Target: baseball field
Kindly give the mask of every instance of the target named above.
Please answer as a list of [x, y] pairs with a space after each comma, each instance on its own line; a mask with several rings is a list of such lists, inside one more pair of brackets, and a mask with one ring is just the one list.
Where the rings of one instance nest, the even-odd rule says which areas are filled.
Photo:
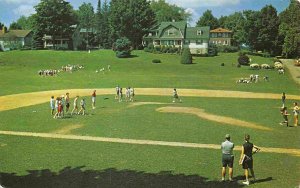
[[[282, 75], [275, 70], [251, 70], [248, 66], [236, 67], [238, 53], [224, 53], [214, 57], [194, 57], [192, 66], [180, 64], [180, 55], [146, 53], [142, 51], [133, 51], [131, 58], [118, 59], [112, 50], [102, 50], [90, 52], [46, 51], [15, 51], [0, 53], [0, 185], [4, 187], [112, 187], [162, 187], [243, 187], [244, 173], [242, 168], [238, 163], [245, 134], [249, 134], [253, 143], [262, 149], [254, 157], [254, 169], [257, 181], [251, 183], [249, 187], [298, 187], [300, 183], [300, 127], [293, 127], [293, 115], [289, 116], [290, 127], [279, 125], [283, 118], [280, 112], [282, 91], [287, 95], [286, 105], [291, 115], [293, 102], [300, 102], [300, 87], [293, 79], [289, 71]], [[50, 112], [50, 97], [64, 95], [70, 92], [72, 111], [74, 96], [86, 99], [86, 115], [72, 115], [66, 112], [63, 118], [54, 119]], [[230, 134], [235, 145], [234, 182], [221, 182], [221, 152], [220, 145], [224, 140], [225, 134]], [[115, 88], [118, 84], [121, 88], [133, 87], [135, 92], [134, 102], [128, 102], [115, 100]], [[69, 72], [60, 71], [56, 76], [42, 76], [37, 73], [41, 70], [59, 70], [68, 65], [79, 65], [83, 68]], [[273, 65], [273, 59], [256, 56], [250, 56], [253, 63]], [[259, 75], [260, 80], [256, 83], [235, 83], [242, 78], [248, 78], [252, 74]], [[92, 109], [91, 97], [93, 90], [97, 91], [96, 108]], [[173, 103], [173, 88], [177, 88], [178, 94], [182, 101]], [[162, 63], [152, 63], [152, 59], [160, 59]], [[266, 75], [270, 81], [262, 80]]]

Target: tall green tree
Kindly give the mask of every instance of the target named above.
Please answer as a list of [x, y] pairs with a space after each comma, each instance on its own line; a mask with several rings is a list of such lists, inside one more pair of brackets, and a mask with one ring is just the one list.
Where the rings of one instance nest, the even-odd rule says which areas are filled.
[[215, 29], [219, 26], [218, 19], [215, 17], [213, 15], [211, 10], [206, 10], [203, 14], [199, 19], [196, 25], [199, 26], [210, 26], [210, 29]]
[[102, 36], [100, 45], [106, 49], [110, 48], [112, 44], [112, 43], [109, 37], [110, 33], [109, 19], [110, 13], [110, 8], [108, 3], [107, 0], [104, 0], [104, 2], [102, 8], [102, 15], [101, 36], [101, 38]]
[[78, 17], [79, 25], [81, 28], [88, 28], [88, 29], [92, 28], [94, 23], [93, 24], [94, 16], [94, 9], [91, 3], [85, 3], [85, 2], [79, 6], [77, 13]]
[[262, 27], [259, 29], [259, 33], [257, 39], [258, 44], [257, 49], [258, 50], [270, 52], [273, 55], [276, 47], [276, 39], [278, 38], [279, 20], [278, 16], [277, 15], [277, 11], [272, 5], [268, 5], [264, 7], [263, 7], [260, 12], [260, 22]]
[[[72, 32], [73, 34], [72, 29], [70, 26], [76, 23], [73, 9], [69, 2], [67, 2], [63, 0], [41, 0], [39, 4], [35, 6], [36, 11], [36, 15], [35, 26], [37, 31], [39, 31], [38, 34], [47, 34], [52, 36], [53, 43], [55, 48], [55, 39], [57, 36], [71, 38]], [[41, 39], [42, 36], [37, 37]]]
[[16, 22], [12, 22], [9, 27], [10, 30], [21, 30], [22, 28], [23, 27]]
[[4, 24], [0, 22], [0, 29], [1, 31], [4, 26]]
[[245, 31], [244, 28], [245, 23], [245, 19], [242, 13], [240, 12], [236, 12], [226, 17], [226, 19], [224, 23], [224, 27], [232, 31], [233, 31], [233, 37], [232, 35], [233, 40], [233, 44], [237, 46], [242, 44], [245, 43], [246, 43], [247, 36]]
[[261, 21], [261, 13], [260, 11], [246, 10], [242, 12], [245, 18], [244, 28], [246, 35], [246, 44], [248, 44], [251, 48], [251, 49], [255, 50], [259, 49], [259, 46], [260, 44], [257, 39], [259, 34], [259, 32], [262, 26]]
[[164, 1], [166, 0], [152, 0], [151, 3], [151, 8], [154, 12], [157, 23], [165, 22], [169, 22], [174, 20], [177, 21], [190, 21], [191, 17], [191, 14], [187, 12], [182, 8], [175, 5], [175, 4], [173, 5], [166, 2]]
[[19, 28], [19, 29], [26, 30], [32, 30], [34, 27], [34, 18], [32, 15], [28, 17], [22, 16], [15, 22], [12, 23], [16, 23]]
[[90, 46], [95, 44], [94, 27], [95, 26], [94, 19], [95, 18], [94, 9], [91, 3], [85, 3], [85, 2], [79, 6], [77, 13], [78, 18], [79, 26], [80, 29], [84, 29], [85, 33], [83, 35], [83, 41], [85, 44], [86, 48], [89, 48]]
[[218, 26], [222, 28], [225, 28], [225, 23], [228, 17], [229, 16], [222, 16], [218, 19], [218, 23], [219, 25]]
[[110, 0], [110, 18], [111, 40], [115, 42], [117, 38], [126, 37], [131, 41], [134, 48], [139, 48], [142, 44], [142, 38], [149, 30], [154, 25], [155, 21], [155, 17], [154, 13], [150, 7], [150, 2], [147, 0]]
[[282, 52], [285, 57], [295, 57], [300, 56], [300, 2], [296, 0], [291, 0], [288, 8], [281, 13], [279, 14], [280, 20], [279, 32], [280, 38], [281, 36], [283, 40], [282, 43], [283, 43], [282, 48]]

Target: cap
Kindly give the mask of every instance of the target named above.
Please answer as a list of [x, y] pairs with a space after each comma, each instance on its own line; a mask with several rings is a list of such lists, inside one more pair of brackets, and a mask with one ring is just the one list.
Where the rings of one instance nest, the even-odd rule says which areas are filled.
[[225, 138], [230, 138], [230, 136], [231, 135], [227, 134], [226, 133]]

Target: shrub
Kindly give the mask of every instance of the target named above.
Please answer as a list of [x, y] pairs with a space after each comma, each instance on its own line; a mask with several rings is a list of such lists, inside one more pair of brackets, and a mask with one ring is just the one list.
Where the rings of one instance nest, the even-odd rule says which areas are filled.
[[223, 63], [221, 63], [221, 66], [225, 66], [225, 64]]
[[249, 57], [246, 55], [240, 55], [238, 59], [238, 63], [241, 65], [249, 65], [250, 61]]
[[153, 59], [152, 62], [153, 63], [161, 63], [161, 60], [157, 59]]
[[211, 45], [213, 44], [209, 45], [208, 50], [208, 56], [217, 56], [218, 54], [218, 50], [216, 45]]
[[113, 48], [116, 52], [116, 56], [120, 58], [122, 58], [129, 57], [131, 52], [131, 43], [129, 39], [125, 37], [119, 39], [117, 39], [114, 45], [114, 48]]
[[192, 56], [189, 48], [184, 48], [182, 54], [181, 59], [181, 63], [184, 64], [192, 64]]
[[218, 45], [217, 48], [218, 52], [221, 52], [228, 53], [236, 52], [240, 49], [238, 47], [234, 46], [230, 46]]
[[239, 69], [241, 66], [241, 64], [238, 63], [237, 66]]
[[121, 58], [131, 57], [130, 56], [130, 51], [116, 51], [116, 57]]

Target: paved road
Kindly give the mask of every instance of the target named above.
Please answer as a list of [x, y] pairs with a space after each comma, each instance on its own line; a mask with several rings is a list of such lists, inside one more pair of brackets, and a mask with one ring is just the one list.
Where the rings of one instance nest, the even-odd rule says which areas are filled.
[[295, 81], [297, 83], [300, 85], [300, 67], [294, 66], [294, 60], [290, 59], [281, 59], [281, 60], [284, 64], [285, 66], [289, 71], [292, 77]]

